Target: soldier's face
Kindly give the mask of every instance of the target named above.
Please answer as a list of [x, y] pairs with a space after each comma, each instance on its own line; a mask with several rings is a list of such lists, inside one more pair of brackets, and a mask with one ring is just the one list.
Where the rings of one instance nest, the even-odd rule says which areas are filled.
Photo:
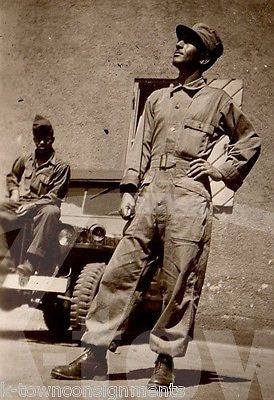
[[33, 139], [36, 146], [37, 151], [40, 153], [46, 153], [50, 150], [51, 150], [53, 142], [54, 142], [54, 138], [52, 134], [48, 134], [42, 133], [42, 134], [38, 132], [33, 135]]
[[196, 46], [188, 41], [180, 40], [179, 42], [178, 40], [176, 47], [173, 57], [173, 65], [179, 68], [188, 66], [197, 67], [199, 66], [200, 56], [200, 52]]

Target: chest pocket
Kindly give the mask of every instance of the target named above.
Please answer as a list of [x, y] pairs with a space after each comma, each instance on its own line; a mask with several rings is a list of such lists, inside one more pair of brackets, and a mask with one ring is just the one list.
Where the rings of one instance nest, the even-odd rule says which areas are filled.
[[39, 189], [38, 188], [39, 194], [39, 195], [43, 195], [47, 193], [48, 191], [48, 187], [51, 175], [49, 171], [48, 175], [47, 173], [40, 173], [37, 177]]
[[203, 122], [191, 119], [186, 119], [178, 135], [177, 146], [177, 150], [180, 155], [184, 155], [190, 157], [198, 157], [202, 156], [207, 147], [211, 137], [213, 136], [214, 126], [208, 123]]

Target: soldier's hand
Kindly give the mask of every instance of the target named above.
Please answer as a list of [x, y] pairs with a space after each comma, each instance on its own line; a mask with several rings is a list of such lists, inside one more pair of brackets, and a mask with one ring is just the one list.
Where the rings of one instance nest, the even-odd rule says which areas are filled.
[[21, 215], [25, 215], [28, 212], [30, 211], [36, 207], [35, 203], [31, 203], [33, 202], [29, 203], [28, 203], [20, 206], [16, 211], [17, 214], [23, 216]]
[[11, 193], [10, 197], [10, 201], [14, 202], [18, 202], [19, 200], [19, 191], [17, 190], [13, 190]]
[[120, 213], [123, 219], [127, 220], [132, 219], [135, 213], [135, 201], [134, 196], [130, 193], [124, 193], [121, 202], [120, 209]]
[[203, 159], [199, 158], [190, 162], [190, 168], [187, 174], [188, 176], [193, 178], [196, 180], [205, 175], [211, 177], [214, 181], [218, 181], [222, 180], [222, 176], [219, 170], [212, 165], [212, 164], [207, 161]]

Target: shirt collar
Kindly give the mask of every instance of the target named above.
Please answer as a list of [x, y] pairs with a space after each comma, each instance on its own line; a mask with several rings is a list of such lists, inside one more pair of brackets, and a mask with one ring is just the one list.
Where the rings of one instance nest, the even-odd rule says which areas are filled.
[[[55, 151], [53, 151], [53, 152], [49, 159], [42, 164], [39, 168], [42, 166], [44, 166], [48, 164], [52, 164], [54, 167], [56, 164], [56, 158]], [[34, 164], [35, 158], [36, 160], [36, 155], [35, 151], [31, 154], [30, 159]]]
[[173, 85], [175, 84], [171, 84], [170, 89], [171, 89], [170, 92], [171, 94], [175, 91], [183, 89], [187, 91], [197, 91], [201, 89], [206, 85], [206, 81], [203, 76], [202, 76], [197, 79], [187, 83], [183, 85], [180, 83]]

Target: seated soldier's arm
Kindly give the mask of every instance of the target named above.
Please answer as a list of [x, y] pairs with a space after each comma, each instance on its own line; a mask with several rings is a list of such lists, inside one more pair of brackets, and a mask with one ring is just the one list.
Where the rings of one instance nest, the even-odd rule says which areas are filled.
[[16, 203], [19, 199], [19, 187], [21, 178], [25, 168], [25, 157], [18, 157], [13, 164], [11, 171], [7, 174], [6, 181], [7, 188], [10, 200]]

